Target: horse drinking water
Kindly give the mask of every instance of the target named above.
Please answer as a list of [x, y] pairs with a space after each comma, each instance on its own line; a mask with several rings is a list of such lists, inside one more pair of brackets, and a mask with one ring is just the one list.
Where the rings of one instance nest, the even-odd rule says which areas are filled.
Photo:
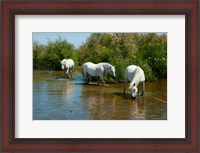
[[[90, 79], [89, 77], [91, 76], [96, 77], [100, 77], [101, 81], [102, 79], [103, 85], [105, 85], [104, 76], [107, 72], [114, 77], [116, 77], [115, 73], [115, 69], [114, 66], [110, 65], [112, 64], [106, 63], [101, 63], [95, 64], [91, 62], [87, 62], [83, 64], [83, 74], [84, 80], [86, 84], [89, 84]], [[99, 82], [98, 83], [99, 85]]]
[[130, 83], [130, 86], [129, 86], [131, 97], [134, 98], [136, 97], [138, 92], [138, 88], [137, 88], [140, 83], [142, 83], [143, 87], [142, 85], [142, 91], [141, 95], [142, 97], [145, 89], [145, 75], [143, 70], [138, 66], [134, 65], [131, 65], [127, 67], [125, 71], [124, 86], [124, 94], [125, 96], [126, 84], [127, 79]]
[[68, 78], [69, 76], [69, 78], [73, 76], [72, 75], [74, 67], [74, 61], [71, 59], [62, 59], [64, 60], [60, 61], [62, 69], [63, 69], [64, 73], [64, 77], [66, 77], [66, 74]]

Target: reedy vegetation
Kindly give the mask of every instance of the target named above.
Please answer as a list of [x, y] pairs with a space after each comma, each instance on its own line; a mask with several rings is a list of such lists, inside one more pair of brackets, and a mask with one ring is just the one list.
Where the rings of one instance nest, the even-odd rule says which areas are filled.
[[36, 42], [33, 43], [33, 68], [41, 70], [61, 70], [60, 61], [64, 58], [72, 58], [75, 62], [76, 69], [84, 63], [89, 61], [95, 63], [103, 62], [107, 62], [115, 66], [116, 70], [116, 80], [106, 75], [105, 80], [108, 82], [119, 82], [123, 81], [125, 68], [129, 65], [133, 64], [141, 67], [145, 71], [146, 80], [154, 80], [167, 77], [167, 35], [163, 34], [159, 35], [155, 33], [145, 33], [141, 34], [137, 33], [94, 33], [87, 39], [88, 40], [77, 49], [74, 48], [73, 44], [70, 44], [67, 40], [59, 38], [53, 42], [49, 41], [48, 45], [43, 45]]

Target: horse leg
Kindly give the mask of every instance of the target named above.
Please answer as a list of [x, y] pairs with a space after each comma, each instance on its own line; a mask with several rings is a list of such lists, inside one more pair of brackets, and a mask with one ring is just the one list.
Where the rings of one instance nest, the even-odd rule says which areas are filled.
[[102, 75], [100, 77], [103, 83], [103, 87], [105, 84], [105, 82]]
[[100, 83], [101, 77], [100, 77], [97, 84], [98, 86]]
[[84, 83], [87, 84], [87, 73], [86, 75], [83, 71], [83, 75]]
[[70, 68], [70, 73], [69, 71], [70, 74], [71, 79], [72, 77], [72, 68]]
[[71, 69], [69, 67], [68, 74], [68, 78], [72, 77], [71, 76]]
[[89, 74], [87, 72], [87, 84], [89, 84], [90, 78], [89, 79]]
[[64, 74], [64, 78], [66, 78], [66, 71], [65, 73], [66, 69], [64, 68], [63, 70]]
[[86, 76], [85, 75], [83, 76], [85, 84], [87, 83], [86, 80]]
[[67, 68], [66, 73], [67, 77], [69, 77], [69, 68]]
[[124, 95], [125, 97], [126, 87], [126, 77], [124, 80]]
[[87, 74], [85, 75], [84, 73], [84, 81], [86, 85], [87, 83]]
[[[137, 87], [138, 89], [138, 95], [137, 93], [138, 97], [140, 92], [139, 84], [140, 86], [140, 82]], [[141, 95], [142, 97], [142, 92]]]
[[145, 89], [145, 82], [142, 82], [142, 91], [141, 96], [143, 96]]
[[72, 79], [72, 75], [74, 67], [72, 65], [71, 72], [71, 77]]

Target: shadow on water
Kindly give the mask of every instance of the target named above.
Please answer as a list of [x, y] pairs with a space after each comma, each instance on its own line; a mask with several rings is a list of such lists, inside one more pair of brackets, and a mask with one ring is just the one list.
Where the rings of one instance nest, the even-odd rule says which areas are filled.
[[79, 85], [77, 86], [84, 85], [85, 85], [85, 83], [77, 82], [78, 83], [74, 83], [74, 85]]
[[[62, 76], [59, 76], [53, 79], [58, 80], [68, 80], [81, 81], [83, 82], [83, 80], [82, 76], [77, 76], [70, 78]], [[78, 82], [73, 82], [76, 84]]]
[[[166, 94], [166, 80], [160, 80], [153, 82], [146, 82], [146, 94], [143, 96], [139, 96], [135, 99], [131, 99], [128, 90], [124, 97], [123, 90], [123, 84], [109, 84], [106, 86], [97, 85], [97, 82], [92, 82], [88, 85], [85, 85], [81, 74], [77, 72], [74, 73], [73, 78], [65, 78], [62, 76], [62, 72], [57, 71], [53, 71], [50, 73], [47, 71], [34, 71], [33, 76], [33, 119], [36, 120], [154, 120], [160, 120], [167, 119], [167, 104], [157, 99], [162, 99], [167, 101]], [[147, 95], [153, 95], [151, 97]], [[152, 98], [153, 96], [158, 98]]]
[[75, 78], [71, 77], [73, 78], [69, 78], [62, 76], [60, 76], [53, 79], [60, 80], [71, 80]]
[[92, 86], [101, 87], [107, 87], [108, 85], [103, 86], [102, 84], [93, 83], [87, 84], [79, 82], [78, 83], [74, 83], [74, 85], [82, 85], [86, 87]]

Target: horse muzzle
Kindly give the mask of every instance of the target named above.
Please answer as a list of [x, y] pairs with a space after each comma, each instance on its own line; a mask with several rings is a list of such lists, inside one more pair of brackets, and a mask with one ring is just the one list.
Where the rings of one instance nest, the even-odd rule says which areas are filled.
[[135, 100], [136, 98], [137, 97], [132, 97], [131, 95], [131, 99]]

